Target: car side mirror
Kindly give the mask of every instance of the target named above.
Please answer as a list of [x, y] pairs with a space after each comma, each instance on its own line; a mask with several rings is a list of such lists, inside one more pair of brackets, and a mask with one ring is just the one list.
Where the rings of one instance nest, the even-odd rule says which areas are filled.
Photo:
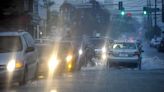
[[34, 51], [36, 49], [33, 47], [29, 47], [26, 49], [26, 53]]

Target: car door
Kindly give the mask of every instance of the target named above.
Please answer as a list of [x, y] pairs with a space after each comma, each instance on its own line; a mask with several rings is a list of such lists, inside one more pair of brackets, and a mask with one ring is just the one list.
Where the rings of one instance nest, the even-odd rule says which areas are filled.
[[33, 51], [29, 51], [27, 52], [26, 50], [25, 54], [25, 58], [28, 71], [28, 77], [29, 79], [33, 78], [36, 72], [37, 64], [37, 55], [34, 42], [33, 38], [29, 35], [31, 34], [26, 33], [28, 34], [23, 35], [24, 38], [27, 45], [27, 48], [31, 48], [31, 47], [35, 49]]

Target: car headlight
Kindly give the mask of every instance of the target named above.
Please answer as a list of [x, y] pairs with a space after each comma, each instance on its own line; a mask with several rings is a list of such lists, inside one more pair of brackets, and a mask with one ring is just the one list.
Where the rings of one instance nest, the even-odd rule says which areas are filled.
[[68, 64], [68, 69], [71, 69], [72, 68], [72, 64]]
[[79, 50], [79, 55], [82, 55], [83, 53], [82, 49]]
[[67, 63], [68, 62], [71, 61], [73, 57], [71, 56], [73, 55], [68, 55], [66, 58]]
[[23, 63], [22, 63], [19, 61], [12, 59], [14, 60], [10, 60], [7, 65], [7, 71], [12, 72], [16, 69], [18, 69], [23, 67]]
[[105, 54], [104, 55], [103, 53], [102, 58], [104, 61], [107, 57], [107, 55]]
[[49, 70], [54, 70], [57, 66], [59, 62], [59, 60], [56, 60], [58, 59], [53, 57], [49, 60], [48, 65]]
[[14, 60], [10, 60], [7, 65], [7, 71], [12, 72], [15, 70], [16, 61]]
[[104, 53], [106, 53], [106, 48], [104, 46], [102, 49], [103, 54]]

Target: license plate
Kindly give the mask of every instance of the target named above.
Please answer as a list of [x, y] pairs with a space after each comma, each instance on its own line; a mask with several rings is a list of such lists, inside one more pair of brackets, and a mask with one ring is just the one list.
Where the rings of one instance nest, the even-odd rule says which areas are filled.
[[119, 54], [120, 57], [127, 57], [129, 55], [127, 54]]

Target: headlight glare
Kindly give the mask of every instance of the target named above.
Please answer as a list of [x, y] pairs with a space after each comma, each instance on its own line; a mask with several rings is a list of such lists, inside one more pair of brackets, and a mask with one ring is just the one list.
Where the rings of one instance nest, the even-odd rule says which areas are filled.
[[72, 67], [72, 65], [70, 64], [68, 64], [68, 68], [71, 69]]
[[14, 71], [16, 67], [15, 68], [16, 62], [13, 58], [13, 60], [10, 60], [7, 65], [7, 71], [9, 72], [13, 72]]
[[82, 49], [79, 50], [79, 55], [82, 55], [83, 53]]
[[106, 48], [104, 46], [102, 49], [103, 54], [104, 53], [106, 53]]
[[106, 54], [103, 54], [102, 57], [103, 61], [104, 60], [107, 58]]
[[73, 57], [71, 56], [73, 55], [68, 55], [66, 58], [67, 63], [68, 62], [71, 61]]
[[58, 63], [58, 60], [55, 58], [51, 58], [48, 64], [49, 70], [53, 70], [57, 67]]

